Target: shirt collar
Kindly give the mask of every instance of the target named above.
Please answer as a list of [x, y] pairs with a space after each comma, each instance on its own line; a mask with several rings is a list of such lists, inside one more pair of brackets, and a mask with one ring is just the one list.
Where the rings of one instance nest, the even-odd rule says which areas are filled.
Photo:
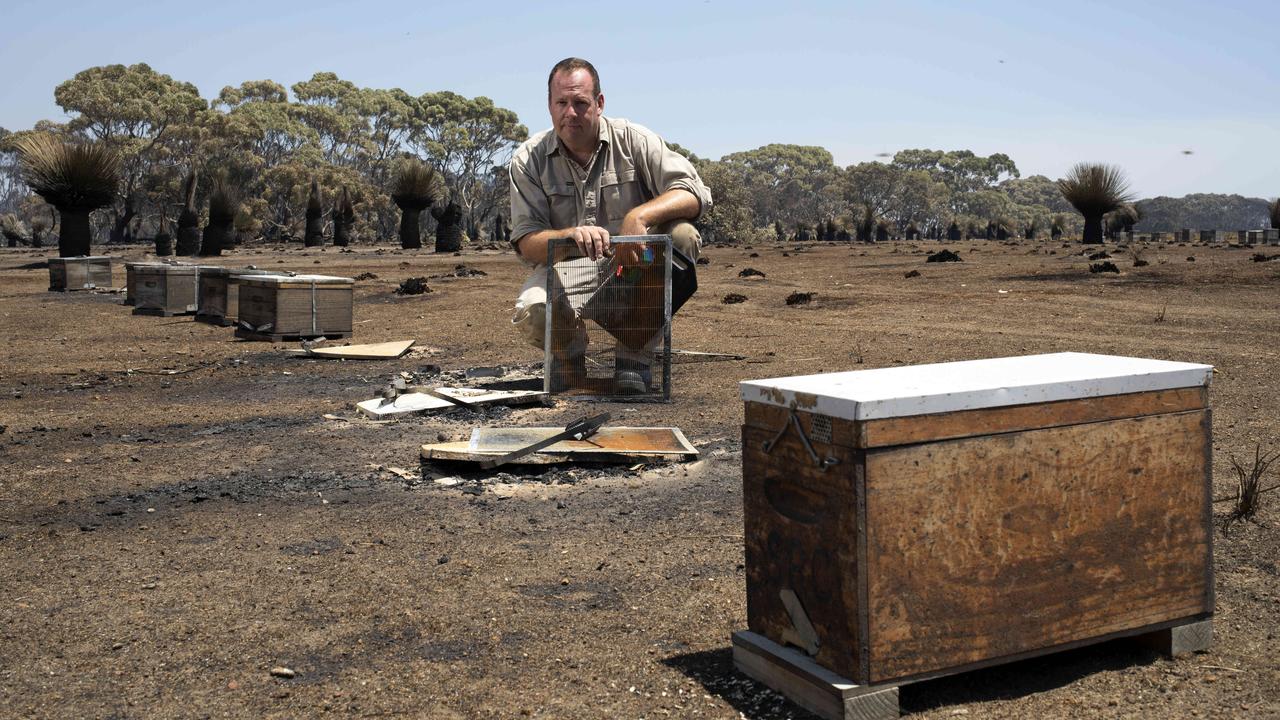
[[[558, 154], [562, 153], [565, 149], [562, 142], [555, 131], [553, 126], [548, 134], [550, 142], [550, 147], [548, 151], [548, 155]], [[599, 128], [599, 143], [602, 145], [610, 145], [610, 135], [608, 131], [608, 122], [606, 117], [601, 114]], [[595, 152], [599, 153], [599, 144]]]

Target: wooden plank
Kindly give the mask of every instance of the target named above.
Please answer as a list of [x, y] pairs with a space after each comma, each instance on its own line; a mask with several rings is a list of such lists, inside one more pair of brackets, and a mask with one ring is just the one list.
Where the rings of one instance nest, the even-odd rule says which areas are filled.
[[[1021, 431], [1025, 430], [1201, 409], [1208, 406], [1208, 391], [1204, 386], [1036, 404], [854, 422], [838, 418], [831, 420], [831, 443], [853, 448], [872, 448]], [[787, 408], [748, 401], [745, 407], [745, 424], [763, 429], [780, 428], [792, 412]], [[796, 412], [805, 431], [813, 439], [813, 422], [817, 415], [806, 412]]]
[[1205, 520], [1206, 457], [1210, 451], [1209, 412], [1203, 410], [867, 451], [866, 466], [869, 682], [884, 682], [941, 671], [1213, 612], [1208, 549], [1212, 530]]
[[[383, 398], [377, 398], [357, 403], [357, 408], [364, 414], [374, 419], [378, 419], [407, 414], [454, 408], [458, 406], [447, 399], [420, 392], [410, 392], [399, 395], [392, 403], [384, 404]], [[477, 388], [453, 388], [445, 387], [434, 389], [438, 393], [459, 398], [471, 404], [480, 405], [500, 404], [505, 405], [522, 405], [540, 402], [548, 394], [541, 391], [518, 391], [492, 390]]]
[[[642, 453], [650, 455], [695, 456], [699, 453], [677, 427], [634, 427], [606, 426], [584, 440], [562, 440], [540, 451], [547, 454], [568, 453], [578, 456], [599, 453]], [[472, 452], [505, 454], [530, 445], [562, 432], [564, 427], [519, 427], [515, 428], [474, 428], [469, 445]]]
[[1201, 409], [1208, 406], [1208, 388], [1194, 387], [1072, 400], [1049, 403], [947, 413], [927, 416], [873, 420], [862, 424], [862, 439], [859, 447], [884, 447], [944, 439], [969, 437], [1152, 415]]
[[285, 354], [323, 359], [393, 359], [403, 356], [415, 342], [414, 340], [404, 340], [379, 343], [352, 345], [337, 347], [318, 347], [307, 349], [286, 349]]
[[392, 403], [384, 404], [384, 398], [376, 398], [357, 403], [356, 407], [360, 412], [373, 419], [380, 419], [402, 415], [457, 407], [451, 402], [422, 393], [406, 393], [396, 397]]
[[[817, 644], [816, 663], [855, 681], [862, 680], [864, 664], [860, 660], [861, 634], [857, 622], [859, 605], [856, 510], [853, 481], [859, 453], [843, 446], [823, 447], [818, 452], [835, 456], [839, 464], [824, 471], [816, 467], [793, 428], [780, 436], [773, 430], [743, 427], [743, 484], [745, 564], [748, 626], [751, 631], [783, 645], [795, 630], [780, 593], [785, 589], [791, 591], [803, 606]], [[764, 449], [765, 442], [773, 440], [768, 451]]]
[[750, 632], [737, 632], [732, 635], [734, 664], [738, 670], [784, 695], [793, 702], [822, 717], [831, 720], [886, 720], [899, 718], [898, 688], [894, 686], [867, 687], [858, 685], [824, 668], [805, 655], [779, 645], [760, 635]]
[[[687, 461], [691, 456], [678, 454], [617, 451], [598, 451], [594, 452], [578, 452], [556, 453], [535, 452], [509, 462], [518, 465], [545, 465], [570, 462], [577, 463], [610, 464], [628, 464], [656, 462]], [[501, 456], [506, 453], [487, 451], [475, 451], [471, 449], [470, 442], [457, 442], [430, 444], [421, 446], [421, 459], [466, 462], [479, 462]]]

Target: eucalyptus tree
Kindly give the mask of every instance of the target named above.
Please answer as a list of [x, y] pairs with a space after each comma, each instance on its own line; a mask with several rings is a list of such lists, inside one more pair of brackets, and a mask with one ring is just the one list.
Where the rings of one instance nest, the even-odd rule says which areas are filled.
[[1016, 164], [1005, 154], [997, 153], [984, 157], [967, 150], [945, 151], [922, 149], [907, 149], [895, 154], [891, 164], [903, 170], [924, 170], [950, 189], [949, 210], [955, 214], [970, 213], [974, 212], [967, 204], [973, 193], [994, 188], [1003, 179], [1020, 177]]
[[1084, 217], [1083, 244], [1103, 244], [1103, 216], [1132, 200], [1127, 181], [1122, 170], [1115, 166], [1102, 164], [1078, 163], [1058, 183], [1063, 196]]
[[505, 165], [514, 149], [528, 137], [528, 131], [513, 111], [495, 105], [491, 99], [481, 96], [470, 98], [448, 91], [421, 94], [412, 104], [412, 131], [408, 138], [408, 145], [444, 176], [450, 184], [451, 202], [455, 202], [466, 221], [479, 223], [485, 219], [480, 211], [484, 206], [492, 204], [487, 196], [495, 192], [505, 191], [506, 183], [485, 183], [493, 168]]
[[811, 226], [820, 219], [838, 209], [837, 197], [827, 188], [838, 179], [838, 171], [829, 152], [821, 147], [784, 144], [771, 144], [754, 149], [726, 155], [719, 161], [730, 166], [730, 172], [741, 177], [752, 200], [752, 213], [757, 226], [766, 226], [776, 221], [791, 224], [799, 223]]
[[121, 162], [119, 155], [101, 142], [71, 141], [45, 133], [34, 133], [16, 140], [16, 146], [20, 154], [21, 175], [30, 188], [57, 209], [60, 218], [59, 255], [63, 257], [90, 255], [91, 240], [90, 213], [111, 203], [116, 197], [120, 182]]
[[65, 126], [68, 133], [92, 138], [118, 155], [121, 163], [122, 191], [114, 203], [115, 218], [111, 230], [112, 239], [118, 241], [126, 238], [130, 223], [144, 200], [138, 193], [145, 177], [173, 160], [172, 143], [178, 142], [207, 106], [194, 85], [155, 71], [146, 63], [131, 65], [114, 64], [87, 68], [55, 88], [54, 97], [59, 107], [71, 117]]

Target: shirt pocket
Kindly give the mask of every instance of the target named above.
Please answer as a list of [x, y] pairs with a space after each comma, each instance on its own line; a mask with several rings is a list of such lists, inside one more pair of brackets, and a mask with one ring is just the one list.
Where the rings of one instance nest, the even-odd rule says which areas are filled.
[[550, 226], [554, 229], [564, 229], [578, 226], [580, 222], [577, 210], [577, 198], [574, 189], [570, 186], [563, 187], [552, 187], [547, 193], [550, 217]]
[[604, 216], [612, 223], [620, 222], [629, 211], [646, 201], [641, 184], [634, 169], [625, 169], [612, 173], [606, 173], [602, 178], [601, 190], [603, 201]]

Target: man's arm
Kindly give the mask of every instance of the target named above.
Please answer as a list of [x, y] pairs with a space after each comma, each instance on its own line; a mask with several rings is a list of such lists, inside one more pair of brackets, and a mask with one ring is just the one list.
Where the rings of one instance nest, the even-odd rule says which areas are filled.
[[518, 252], [523, 259], [533, 264], [544, 264], [547, 260], [548, 244], [552, 239], [572, 238], [583, 254], [594, 260], [609, 253], [609, 233], [605, 228], [594, 226], [581, 226], [572, 228], [542, 230], [528, 233], [515, 241]]
[[699, 199], [690, 192], [682, 188], [673, 188], [634, 208], [625, 216], [620, 227], [620, 235], [647, 235], [651, 229], [675, 220], [692, 220], [698, 217], [701, 205]]
[[[700, 203], [697, 197], [684, 189], [676, 188], [663, 193], [649, 201], [632, 209], [625, 217], [619, 229], [621, 235], [647, 235], [651, 229], [673, 220], [694, 219], [699, 215]], [[545, 263], [547, 258], [547, 247], [550, 240], [562, 238], [572, 238], [584, 255], [594, 260], [609, 254], [611, 249], [610, 236], [606, 228], [595, 226], [581, 226], [567, 229], [537, 231], [528, 233], [516, 241], [519, 253], [527, 261], [537, 264]]]

